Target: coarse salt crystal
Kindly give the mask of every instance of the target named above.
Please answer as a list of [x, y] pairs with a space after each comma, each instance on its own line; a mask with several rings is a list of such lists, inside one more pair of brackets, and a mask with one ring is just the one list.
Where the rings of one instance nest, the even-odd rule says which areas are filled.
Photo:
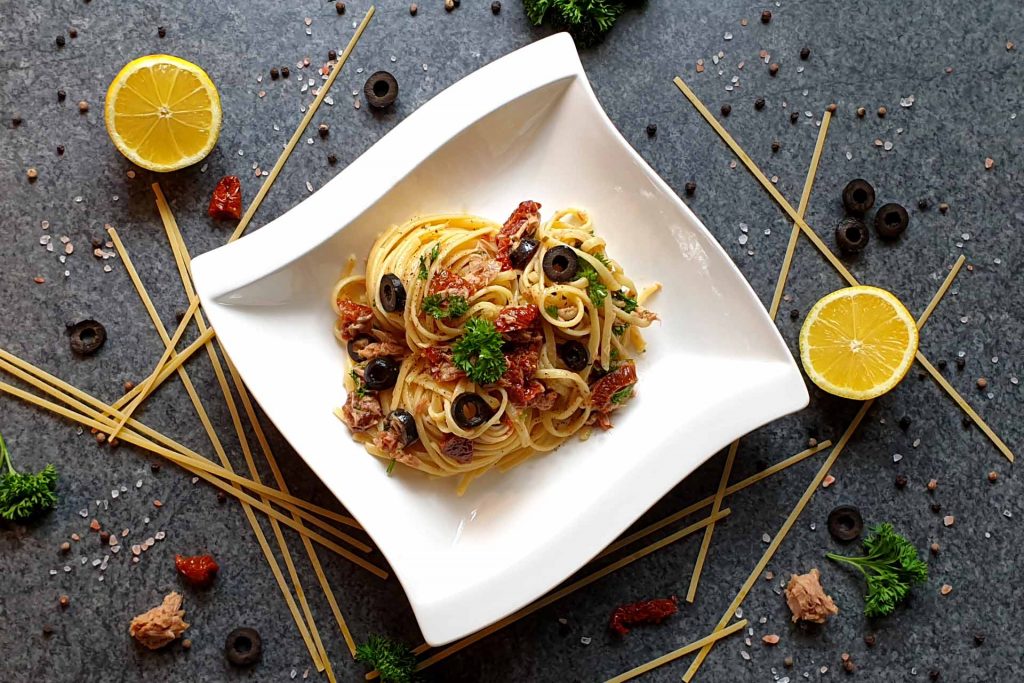
[[765, 543], [770, 543], [771, 541], [771, 537], [769, 534], [765, 533], [762, 536], [762, 541]]
[[580, 642], [584, 645], [588, 645], [592, 642], [592, 638], [590, 637], [584, 636], [580, 638]]

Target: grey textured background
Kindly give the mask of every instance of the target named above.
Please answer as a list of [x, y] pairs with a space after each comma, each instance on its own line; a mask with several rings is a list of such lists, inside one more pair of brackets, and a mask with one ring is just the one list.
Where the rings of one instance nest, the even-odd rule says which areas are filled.
[[[849, 266], [860, 279], [893, 290], [918, 313], [960, 252], [970, 263], [922, 335], [922, 348], [1012, 447], [1024, 444], [1020, 376], [1024, 319], [1021, 292], [1021, 141], [1022, 51], [1007, 49], [1007, 41], [1024, 42], [1024, 15], [1017, 0], [748, 3], [747, 1], [653, 2], [626, 15], [604, 44], [582, 54], [596, 93], [623, 134], [679, 194], [691, 179], [699, 186], [688, 202], [722, 243], [767, 304], [790, 228], [783, 215], [670, 83], [679, 72], [714, 110], [730, 101], [728, 127], [795, 205], [825, 105], [838, 103], [807, 219], [830, 242], [844, 182], [861, 175], [876, 184], [880, 202], [899, 201], [911, 211], [911, 228], [897, 244], [874, 243]], [[0, 345], [111, 401], [153, 365], [162, 348], [118, 260], [107, 274], [88, 246], [108, 222], [119, 228], [168, 326], [184, 302], [149, 189], [152, 174], [132, 169], [106, 139], [101, 114], [105, 89], [116, 70], [135, 56], [164, 50], [204, 65], [220, 89], [224, 110], [223, 132], [205, 173], [195, 167], [159, 178], [194, 254], [223, 244], [228, 230], [204, 216], [211, 189], [222, 174], [240, 174], [247, 202], [259, 187], [251, 164], [269, 168], [301, 115], [297, 61], [308, 55], [315, 66], [345, 43], [369, 2], [352, 0], [344, 18], [327, 2], [4, 1], [0, 7], [0, 296], [4, 300]], [[864, 681], [927, 680], [932, 669], [947, 681], [1015, 681], [1024, 662], [1020, 636], [1022, 483], [1011, 467], [933, 382], [914, 369], [902, 386], [878, 402], [834, 469], [836, 485], [818, 492], [769, 567], [778, 577], [817, 565], [842, 612], [825, 627], [808, 633], [792, 626], [775, 582], [758, 581], [743, 609], [755, 626], [752, 647], [736, 636], [715, 648], [697, 680], [722, 681], [845, 677], [839, 655], [850, 652]], [[240, 509], [169, 465], [152, 474], [149, 456], [129, 448], [98, 448], [89, 434], [4, 396], [0, 398], [0, 428], [24, 470], [55, 462], [61, 471], [59, 508], [27, 526], [0, 525], [0, 681], [284, 680], [309, 668], [308, 657]], [[639, 628], [622, 641], [608, 634], [605, 621], [615, 605], [645, 597], [684, 594], [699, 544], [697, 536], [671, 546], [453, 656], [425, 676], [436, 681], [598, 681], [708, 633], [819, 464], [822, 454], [727, 500], [734, 514], [718, 527], [696, 602], [661, 627]], [[306, 198], [306, 180], [317, 188], [434, 94], [473, 70], [547, 33], [528, 25], [516, 0], [492, 17], [488, 0], [468, 0], [448, 15], [439, 0], [421, 1], [419, 16], [410, 18], [405, 1], [386, 0], [314, 123], [330, 123], [330, 137], [299, 146], [257, 216], [255, 228]], [[870, 621], [861, 616], [862, 581], [822, 558], [834, 545], [824, 527], [827, 514], [838, 503], [858, 504], [869, 523], [890, 520], [922, 549], [938, 541], [930, 578], [893, 617]], [[221, 559], [222, 575], [209, 591], [185, 590], [193, 649], [143, 653], [126, 637], [127, 622], [177, 585], [172, 555], [206, 550]], [[357, 639], [380, 631], [416, 644], [422, 641], [397, 582], [384, 584], [325, 552], [321, 554]], [[802, 449], [809, 437], [837, 439], [857, 407], [812, 389], [811, 407], [744, 438], [732, 480]], [[842, 282], [805, 242], [798, 250], [778, 326], [793, 348], [799, 323], [789, 319]], [[144, 421], [200, 449], [207, 444], [179, 383], [169, 381], [143, 410]], [[129, 529], [133, 543], [162, 529], [168, 536], [133, 565], [122, 551], [103, 575], [80, 560], [105, 554], [78, 511], [86, 509], [110, 530]], [[340, 680], [361, 680], [362, 666], [350, 661], [302, 552], [294, 553]], [[220, 650], [227, 631], [243, 623], [260, 629], [266, 641], [262, 664], [244, 673], [228, 668]], [[376, 116], [351, 104], [367, 73], [384, 67], [397, 74], [402, 96], [392, 112]], [[111, 338], [97, 357], [76, 361], [67, 348], [63, 322], [88, 317], [104, 321]], [[720, 453], [648, 513], [651, 520], [713, 491], [724, 459]], [[293, 490], [322, 504], [335, 503], [275, 433], [273, 441]], [[187, 366], [223, 434], [232, 433], [209, 363], [197, 358]], [[65, 266], [39, 244], [43, 219], [77, 246]], [[648, 674], [648, 681], [679, 681], [685, 660]], [[782, 66], [774, 79], [757, 57], [762, 47]], [[269, 82], [268, 68], [288, 64], [292, 79]], [[77, 531], [83, 539], [63, 558], [57, 546]], [[53, 39], [73, 25], [79, 34], [60, 50]], [[760, 645], [762, 634], [782, 636], [775, 649]], [[757, 21], [763, 6], [775, 12], [768, 26]], [[738, 244], [741, 222], [750, 226], [748, 245]], [[901, 492], [892, 483], [899, 472], [911, 481]], [[989, 377], [988, 393], [974, 388], [978, 376]], [[760, 113], [751, 104], [759, 94], [769, 103]], [[67, 611], [57, 608], [60, 593], [72, 598]], [[38, 168], [38, 182], [26, 182], [26, 168]], [[813, 112], [790, 125], [789, 111]], [[959, 372], [952, 361], [962, 351], [967, 365]], [[871, 112], [863, 121], [852, 114], [862, 104]], [[644, 134], [649, 121], [659, 124], [656, 138]], [[83, 98], [92, 106], [83, 116], [74, 104]], [[907, 432], [895, 425], [905, 415], [913, 420]], [[930, 198], [932, 209], [917, 210], [919, 197]], [[872, 650], [862, 640], [869, 631], [878, 638]]]

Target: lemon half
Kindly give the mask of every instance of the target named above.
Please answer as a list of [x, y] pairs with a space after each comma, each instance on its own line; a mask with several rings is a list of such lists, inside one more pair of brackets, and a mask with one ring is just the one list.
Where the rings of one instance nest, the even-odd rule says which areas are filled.
[[807, 374], [816, 385], [829, 393], [850, 399], [865, 400], [877, 397], [891, 390], [903, 379], [913, 362], [919, 341], [918, 330], [914, 319], [904, 305], [890, 292], [871, 286], [855, 286], [832, 292], [817, 302], [808, 314], [801, 330], [799, 342], [802, 364]]
[[174, 56], [160, 54], [142, 57], [128, 63], [114, 78], [107, 91], [105, 106], [105, 122], [109, 136], [119, 151], [135, 164], [152, 171], [165, 172], [181, 169], [205, 158], [216, 144], [221, 126], [222, 114], [218, 92], [206, 72], [199, 66]]

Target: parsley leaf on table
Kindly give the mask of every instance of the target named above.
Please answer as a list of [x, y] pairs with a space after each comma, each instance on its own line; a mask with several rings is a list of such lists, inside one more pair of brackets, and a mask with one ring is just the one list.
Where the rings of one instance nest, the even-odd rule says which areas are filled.
[[39, 472], [34, 474], [21, 474], [12, 467], [10, 454], [1, 435], [0, 437], [0, 518], [10, 521], [22, 521], [54, 507], [57, 502], [56, 487], [58, 475], [55, 467], [50, 463]]
[[865, 615], [869, 617], [889, 615], [908, 594], [913, 584], [924, 583], [928, 577], [927, 563], [919, 559], [916, 548], [904, 537], [895, 532], [891, 524], [885, 523], [871, 528], [872, 535], [864, 540], [863, 545], [866, 555], [861, 557], [849, 557], [831, 553], [825, 555], [830, 559], [854, 566], [865, 576], [867, 587], [865, 598]]

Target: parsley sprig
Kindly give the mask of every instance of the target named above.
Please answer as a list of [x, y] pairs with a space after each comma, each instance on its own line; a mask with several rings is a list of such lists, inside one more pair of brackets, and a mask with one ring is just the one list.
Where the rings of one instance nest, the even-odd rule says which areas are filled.
[[632, 313], [638, 308], [638, 302], [636, 298], [630, 297], [625, 292], [617, 291], [612, 293], [613, 300], [617, 302], [622, 310], [627, 313]]
[[633, 395], [633, 385], [631, 384], [620, 389], [613, 394], [610, 401], [614, 404], [619, 405], [625, 404]]
[[439, 320], [444, 319], [452, 319], [464, 316], [469, 311], [469, 302], [465, 297], [456, 295], [446, 295], [435, 294], [424, 297], [421, 309], [423, 312]]
[[356, 660], [373, 667], [379, 673], [382, 683], [410, 683], [413, 679], [416, 663], [416, 657], [405, 645], [391, 640], [385, 636], [375, 635], [370, 637], [366, 643], [357, 646], [355, 656]]
[[[427, 280], [429, 275], [428, 264], [422, 253], [419, 257], [419, 263], [418, 278], [421, 280]], [[440, 252], [440, 244], [436, 243], [429, 253], [429, 266], [436, 262]]]
[[527, 16], [531, 22], [538, 26], [547, 19], [557, 30], [568, 30], [580, 46], [584, 47], [592, 45], [600, 41], [605, 33], [610, 30], [625, 10], [625, 3], [617, 0], [523, 0]]
[[608, 294], [608, 288], [603, 283], [598, 273], [589, 263], [580, 258], [578, 272], [580, 276], [585, 277], [588, 281], [588, 295], [595, 306], [602, 306]]
[[361, 379], [354, 369], [350, 371], [350, 377], [354, 384], [354, 392], [358, 398], [362, 398], [367, 395], [367, 390]]
[[851, 557], [827, 553], [829, 559], [854, 566], [866, 577], [867, 593], [865, 597], [865, 615], [869, 617], [890, 615], [899, 603], [906, 598], [914, 584], [926, 582], [928, 575], [927, 563], [919, 559], [916, 548], [904, 537], [895, 532], [891, 524], [885, 523], [871, 528], [872, 535], [864, 540], [863, 545], [866, 555], [861, 557]]
[[16, 471], [11, 462], [11, 457], [5, 442], [0, 435], [0, 518], [9, 521], [22, 521], [54, 507], [57, 502], [56, 487], [58, 475], [55, 467], [50, 463], [39, 472], [34, 474], [22, 474]]
[[507, 370], [507, 363], [502, 350], [503, 339], [493, 323], [483, 318], [472, 318], [465, 322], [465, 333], [453, 343], [453, 361], [457, 367], [463, 370], [472, 381], [480, 385], [495, 383]]

